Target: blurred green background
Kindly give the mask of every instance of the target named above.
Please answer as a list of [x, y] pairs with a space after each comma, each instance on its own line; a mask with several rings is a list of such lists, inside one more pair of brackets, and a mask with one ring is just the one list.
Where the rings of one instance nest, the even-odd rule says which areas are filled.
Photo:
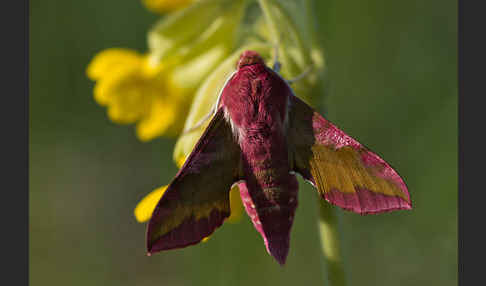
[[[94, 1], [31, 0], [30, 5], [30, 195], [29, 204], [30, 234], [30, 285], [325, 285], [324, 261], [321, 256], [317, 225], [316, 193], [300, 180], [300, 203], [293, 228], [290, 253], [285, 267], [281, 267], [266, 253], [262, 240], [245, 214], [240, 224], [226, 224], [206, 243], [184, 249], [160, 253], [150, 257], [145, 256], [145, 225], [136, 223], [132, 209], [147, 192], [170, 181], [177, 170], [171, 159], [174, 140], [162, 138], [145, 144], [137, 140], [132, 126], [119, 126], [109, 121], [103, 108], [95, 103], [92, 96], [93, 83], [85, 77], [85, 68], [96, 52], [109, 47], [125, 47], [146, 51], [146, 32], [158, 17], [145, 9], [139, 1]], [[362, 216], [338, 210], [340, 222], [343, 255], [350, 285], [457, 285], [457, 2], [450, 0], [412, 1], [316, 0], [320, 34], [324, 43], [327, 68], [326, 116], [347, 132], [380, 154], [398, 170], [408, 184], [414, 205], [413, 210], [373, 216]]]

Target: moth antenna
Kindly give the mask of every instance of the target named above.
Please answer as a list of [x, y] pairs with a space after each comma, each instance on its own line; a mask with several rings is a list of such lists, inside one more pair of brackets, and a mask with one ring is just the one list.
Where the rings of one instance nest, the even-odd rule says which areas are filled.
[[228, 77], [223, 85], [224, 86], [220, 89], [215, 105], [213, 107], [213, 114], [216, 113], [218, 107], [220, 102], [223, 91], [226, 86], [230, 80], [234, 75], [237, 71], [233, 71]]
[[274, 52], [273, 65], [272, 69], [278, 74], [281, 68], [281, 64], [278, 59], [279, 55], [279, 43], [276, 43], [274, 46]]
[[310, 66], [304, 70], [301, 74], [297, 76], [292, 79], [287, 80], [287, 83], [290, 85], [295, 82], [299, 81], [300, 80], [306, 76], [312, 71], [313, 67], [314, 66]]

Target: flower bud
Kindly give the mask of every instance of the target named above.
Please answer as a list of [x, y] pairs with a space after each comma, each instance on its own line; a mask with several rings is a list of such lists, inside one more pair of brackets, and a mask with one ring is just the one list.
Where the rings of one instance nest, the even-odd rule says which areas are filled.
[[159, 61], [163, 61], [169, 58], [173, 58], [177, 54], [180, 56], [188, 53], [195, 55], [200, 54], [196, 51], [191, 53], [190, 51], [199, 45], [199, 51], [207, 48], [208, 45], [218, 45], [219, 42], [233, 37], [232, 29], [234, 30], [241, 18], [246, 2], [245, 0], [202, 0], [185, 9], [169, 15], [158, 22], [148, 33], [148, 43], [150, 51]]

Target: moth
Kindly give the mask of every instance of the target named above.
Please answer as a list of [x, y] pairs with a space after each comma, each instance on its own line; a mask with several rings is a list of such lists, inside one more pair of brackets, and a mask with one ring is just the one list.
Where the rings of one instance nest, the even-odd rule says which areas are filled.
[[266, 66], [259, 54], [253, 51], [244, 51], [236, 64], [237, 69], [227, 81], [220, 94], [214, 115], [194, 148], [158, 203], [147, 226], [147, 250], [149, 254], [165, 250], [180, 248], [196, 244], [216, 230], [230, 214], [229, 192], [233, 184], [238, 184], [243, 204], [254, 226], [262, 237], [267, 250], [281, 265], [285, 264], [289, 249], [291, 228], [298, 203], [298, 188], [297, 173], [313, 185], [323, 199], [343, 209], [361, 214], [372, 214], [396, 210], [412, 208], [409, 192], [404, 182], [397, 172], [381, 158], [327, 120], [294, 94], [288, 83], [277, 72]]

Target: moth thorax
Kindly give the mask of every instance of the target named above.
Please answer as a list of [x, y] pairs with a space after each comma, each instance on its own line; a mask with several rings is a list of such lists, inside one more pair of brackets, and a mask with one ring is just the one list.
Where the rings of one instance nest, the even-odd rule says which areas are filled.
[[257, 63], [264, 64], [264, 62], [262, 58], [257, 52], [249, 50], [245, 51], [240, 55], [240, 58], [237, 63], [237, 68], [239, 69], [244, 66], [250, 65], [257, 64]]

